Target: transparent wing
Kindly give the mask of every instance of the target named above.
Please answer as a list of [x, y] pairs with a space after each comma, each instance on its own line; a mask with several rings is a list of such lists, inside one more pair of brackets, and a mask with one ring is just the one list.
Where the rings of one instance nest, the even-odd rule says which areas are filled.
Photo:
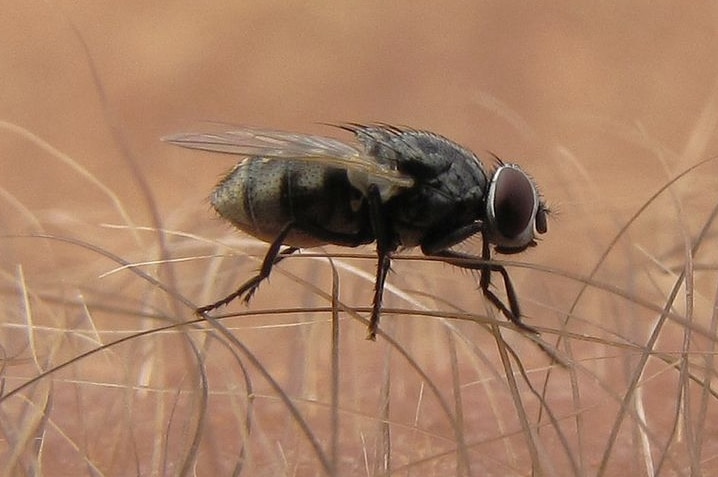
[[313, 162], [318, 162], [363, 173], [371, 177], [376, 177], [402, 188], [411, 187], [415, 181], [409, 176], [401, 173], [391, 164], [381, 163], [375, 158], [366, 156], [356, 147], [332, 138], [273, 130], [253, 128], [243, 128], [235, 130], [217, 133], [182, 133], [161, 138], [165, 142], [186, 148], [251, 157], [262, 157]]

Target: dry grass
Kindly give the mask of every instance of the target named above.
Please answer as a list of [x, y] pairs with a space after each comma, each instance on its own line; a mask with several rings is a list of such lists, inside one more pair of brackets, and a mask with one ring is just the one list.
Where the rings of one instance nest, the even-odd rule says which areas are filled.
[[[717, 248], [718, 162], [715, 135], [718, 118], [718, 67], [709, 53], [717, 44], [713, 10], [696, 13], [655, 6], [573, 7], [562, 10], [454, 5], [439, 13], [429, 4], [407, 8], [347, 6], [339, 9], [217, 2], [198, 13], [189, 3], [169, 10], [131, 2], [124, 5], [57, 3], [12, 8], [0, 54], [14, 67], [0, 115], [0, 274], [3, 298], [0, 325], [0, 472], [4, 475], [711, 475], [718, 470], [718, 391], [714, 381], [718, 298]], [[481, 299], [474, 276], [409, 252], [393, 262], [378, 342], [364, 341], [375, 263], [371, 248], [308, 250], [281, 263], [247, 308], [237, 302], [202, 321], [191, 310], [225, 295], [257, 269], [267, 246], [214, 221], [203, 201], [214, 181], [231, 163], [197, 152], [181, 152], [158, 142], [159, 136], [184, 129], [176, 123], [186, 117], [308, 131], [315, 120], [384, 120], [434, 129], [479, 151], [484, 147], [525, 165], [536, 177], [555, 213], [540, 247], [506, 261], [529, 323], [541, 330], [540, 343], [563, 361], [561, 367]], [[424, 30], [438, 24], [447, 36]]]

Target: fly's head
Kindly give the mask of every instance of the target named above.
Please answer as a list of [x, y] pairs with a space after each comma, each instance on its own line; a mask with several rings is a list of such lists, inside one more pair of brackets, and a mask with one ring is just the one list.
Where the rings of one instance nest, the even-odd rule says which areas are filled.
[[514, 254], [536, 245], [535, 239], [537, 235], [547, 233], [547, 219], [549, 211], [541, 197], [533, 180], [515, 164], [506, 164], [500, 163], [493, 175], [489, 187], [486, 203], [486, 220], [485, 233], [488, 240], [495, 245], [495, 249], [498, 253], [507, 254]]

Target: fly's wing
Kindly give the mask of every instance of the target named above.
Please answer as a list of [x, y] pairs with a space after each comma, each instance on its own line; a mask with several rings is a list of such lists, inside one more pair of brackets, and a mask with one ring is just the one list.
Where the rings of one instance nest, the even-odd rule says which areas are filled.
[[163, 137], [163, 141], [186, 148], [251, 157], [258, 157], [315, 162], [346, 169], [354, 175], [365, 175], [371, 182], [375, 181], [384, 187], [391, 186], [402, 189], [411, 187], [414, 183], [413, 178], [398, 171], [394, 165], [386, 162], [380, 163], [376, 158], [368, 156], [355, 147], [335, 139], [319, 136], [273, 130], [252, 128], [242, 128], [237, 130], [218, 133], [184, 133]]

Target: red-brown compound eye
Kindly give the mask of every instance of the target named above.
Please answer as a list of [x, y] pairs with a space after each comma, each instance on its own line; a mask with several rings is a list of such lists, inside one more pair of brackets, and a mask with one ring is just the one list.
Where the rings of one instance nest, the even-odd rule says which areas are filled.
[[497, 227], [501, 235], [509, 239], [516, 239], [530, 226], [536, 205], [536, 196], [527, 177], [519, 169], [503, 168], [496, 173], [495, 192], [493, 203]]
[[504, 253], [517, 253], [534, 244], [535, 232], [543, 233], [547, 230], [545, 206], [541, 202], [536, 187], [528, 175], [517, 166], [512, 164], [506, 164], [499, 167], [494, 174], [490, 183], [487, 201], [487, 235], [489, 240], [497, 246], [497, 251]]

